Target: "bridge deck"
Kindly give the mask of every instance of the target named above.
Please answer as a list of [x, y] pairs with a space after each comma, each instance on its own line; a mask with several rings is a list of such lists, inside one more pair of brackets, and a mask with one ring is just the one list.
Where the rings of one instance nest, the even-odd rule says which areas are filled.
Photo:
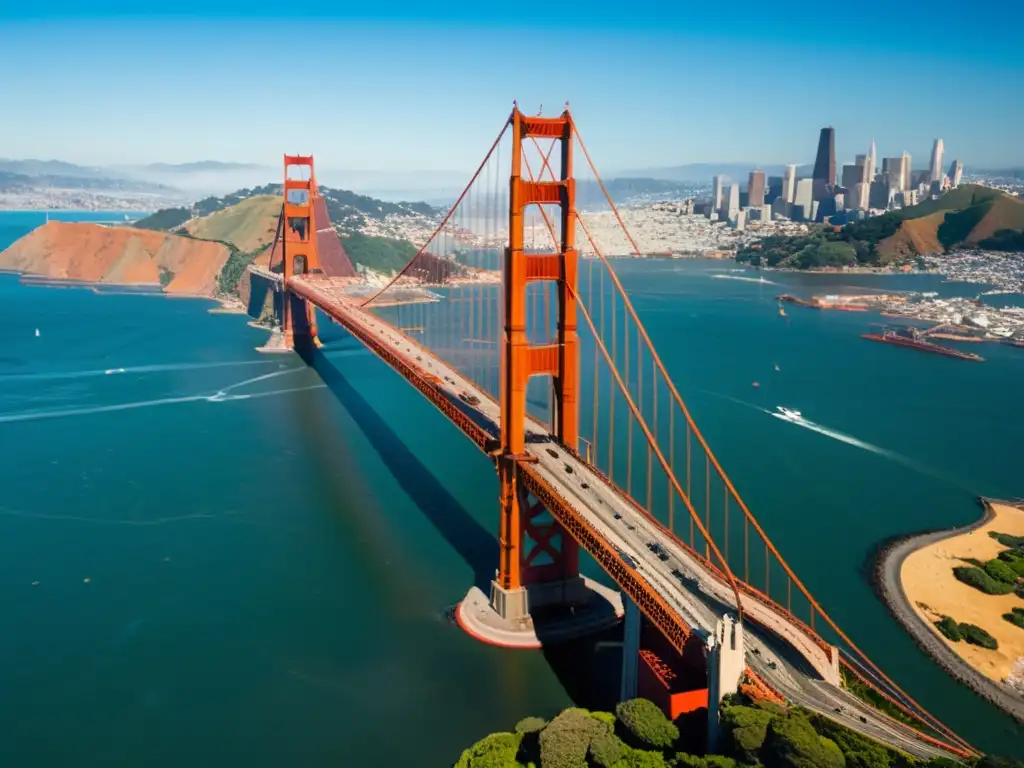
[[[524, 482], [574, 538], [591, 554], [676, 647], [680, 648], [692, 631], [707, 638], [723, 612], [736, 610], [736, 598], [725, 577], [640, 509], [579, 456], [556, 443], [540, 422], [527, 420], [527, 449], [538, 461], [523, 464]], [[742, 593], [748, 667], [772, 687], [794, 702], [924, 759], [945, 753], [912, 728], [885, 716], [838, 686], [838, 667], [819, 639], [812, 638], [800, 624], [749, 594]], [[421, 391], [482, 450], [489, 452], [498, 447], [500, 410], [495, 400], [453, 368], [392, 326], [346, 299], [342, 282], [319, 276], [304, 275], [291, 278], [288, 289], [307, 299], [353, 334]], [[470, 407], [459, 394], [475, 396], [480, 403]], [[651, 548], [655, 543], [668, 555], [663, 561]]]

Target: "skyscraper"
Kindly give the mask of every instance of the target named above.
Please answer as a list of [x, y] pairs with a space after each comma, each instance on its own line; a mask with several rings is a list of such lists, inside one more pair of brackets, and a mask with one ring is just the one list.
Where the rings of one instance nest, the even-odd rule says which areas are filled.
[[866, 163], [867, 171], [867, 177], [866, 181], [869, 183], [872, 182], [877, 171], [877, 156], [875, 140], [872, 139], [869, 150]]
[[910, 154], [904, 151], [902, 156], [903, 190], [910, 190], [913, 186], [912, 171], [911, 158]]
[[950, 182], [953, 187], [959, 186], [961, 182], [963, 173], [963, 167], [961, 162], [959, 159], [955, 159], [951, 165], [948, 174]]
[[801, 179], [796, 184], [794, 205], [801, 207], [804, 218], [812, 218], [812, 206], [814, 182], [812, 179]]
[[717, 211], [722, 208], [723, 186], [723, 178], [720, 174], [713, 177], [713, 210]]
[[816, 159], [813, 172], [814, 192], [815, 199], [820, 199], [829, 194], [829, 189], [836, 184], [836, 168], [834, 142], [834, 128], [826, 127], [821, 129]]
[[897, 158], [883, 158], [882, 165], [882, 172], [886, 175], [891, 186], [897, 191], [902, 191], [905, 186], [905, 169], [904, 156]]
[[787, 165], [785, 171], [783, 178], [783, 186], [782, 197], [789, 203], [793, 203], [795, 199], [796, 187], [796, 165]]
[[941, 182], [943, 173], [942, 171], [943, 147], [943, 142], [942, 138], [937, 138], [934, 143], [932, 152], [929, 182]]
[[[731, 220], [735, 218], [740, 209], [740, 188], [738, 183], [732, 183], [729, 187], [727, 201], [723, 200], [723, 208], [725, 208], [727, 218]], [[725, 204], [727, 202], [727, 207]]]
[[748, 207], [760, 207], [764, 205], [765, 197], [765, 173], [761, 170], [756, 170], [751, 172], [749, 176], [748, 193]]

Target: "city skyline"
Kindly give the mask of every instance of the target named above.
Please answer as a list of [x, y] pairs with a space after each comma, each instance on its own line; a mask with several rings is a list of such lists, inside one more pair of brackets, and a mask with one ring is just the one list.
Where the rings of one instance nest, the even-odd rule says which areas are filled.
[[[752, 167], [813, 162], [813, 135], [823, 124], [836, 127], [836, 164], [848, 162], [875, 138], [882, 156], [906, 151], [925, 159], [936, 136], [944, 137], [947, 157], [962, 157], [968, 169], [1024, 164], [1016, 127], [1024, 118], [1024, 96], [1010, 87], [1024, 67], [1010, 55], [1008, 23], [993, 29], [966, 18], [958, 27], [957, 46], [915, 72], [913, 90], [875, 74], [845, 78], [839, 86], [807, 88], [807, 73], [823, 55], [878, 57], [891, 53], [874, 34], [852, 30], [837, 43], [821, 44], [835, 24], [786, 7], [768, 19], [742, 11], [753, 3], [739, 3], [725, 28], [713, 9], [668, 9], [645, 2], [631, 4], [628, 16], [609, 5], [573, 5], [557, 19], [539, 9], [479, 8], [463, 3], [425, 11], [403, 3], [359, 10], [304, 6], [303, 21], [281, 19], [280, 5], [179, 2], [176, 16], [150, 16], [124, 3], [102, 0], [85, 9], [58, 1], [43, 8], [9, 7], [0, 12], [0, 79], [17, 114], [33, 118], [0, 122], [0, 157], [64, 160], [85, 165], [189, 162], [210, 159], [275, 166], [283, 151], [315, 152], [322, 167], [388, 171], [466, 171], [475, 167], [516, 98], [524, 110], [556, 114], [567, 99], [599, 167], [610, 173], [703, 162], [750, 163]], [[986, 114], [984, 129], [958, 118], [949, 95], [967, 93], [1000, 106]], [[939, 38], [956, 6], [947, 13], [915, 14], [900, 8], [893, 17]], [[764, 57], [788, 62], [773, 74], [771, 88], [753, 88], [741, 78]], [[265, 118], [285, 97], [308, 104], [308, 122], [271, 121]], [[723, 86], [736, 82], [736, 98], [723, 99]], [[750, 115], [772, 115], [751, 132]]]

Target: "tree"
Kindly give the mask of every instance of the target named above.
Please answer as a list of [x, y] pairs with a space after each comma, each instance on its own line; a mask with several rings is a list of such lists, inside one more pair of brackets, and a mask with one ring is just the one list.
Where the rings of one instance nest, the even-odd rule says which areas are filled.
[[495, 733], [487, 736], [463, 752], [455, 768], [509, 768], [516, 765], [516, 757], [519, 747], [519, 736], [511, 733]]
[[785, 716], [776, 716], [769, 724], [764, 744], [760, 756], [765, 768], [844, 768], [845, 762], [842, 753], [831, 740], [824, 740], [817, 734], [809, 721], [801, 715], [796, 713]]
[[721, 720], [724, 736], [725, 752], [740, 761], [750, 763], [755, 762], [765, 739], [768, 725], [775, 715], [765, 709], [743, 706], [730, 706], [722, 709]]
[[590, 747], [593, 740], [611, 732], [609, 726], [579, 711], [566, 710], [557, 716], [541, 731], [539, 739], [541, 765], [545, 768], [579, 768], [584, 765]]
[[642, 749], [664, 750], [669, 748], [679, 737], [678, 728], [668, 720], [662, 711], [651, 701], [644, 699], [632, 699], [618, 704], [616, 708], [616, 717], [628, 736], [627, 741]]

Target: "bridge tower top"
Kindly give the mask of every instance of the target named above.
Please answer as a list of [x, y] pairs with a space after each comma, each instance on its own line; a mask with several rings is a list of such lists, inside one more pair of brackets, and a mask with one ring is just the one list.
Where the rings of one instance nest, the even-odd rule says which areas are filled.
[[283, 199], [283, 220], [282, 251], [285, 282], [295, 274], [322, 272], [317, 247], [316, 226], [314, 221], [313, 202], [317, 191], [313, 156], [291, 155], [284, 154]]

